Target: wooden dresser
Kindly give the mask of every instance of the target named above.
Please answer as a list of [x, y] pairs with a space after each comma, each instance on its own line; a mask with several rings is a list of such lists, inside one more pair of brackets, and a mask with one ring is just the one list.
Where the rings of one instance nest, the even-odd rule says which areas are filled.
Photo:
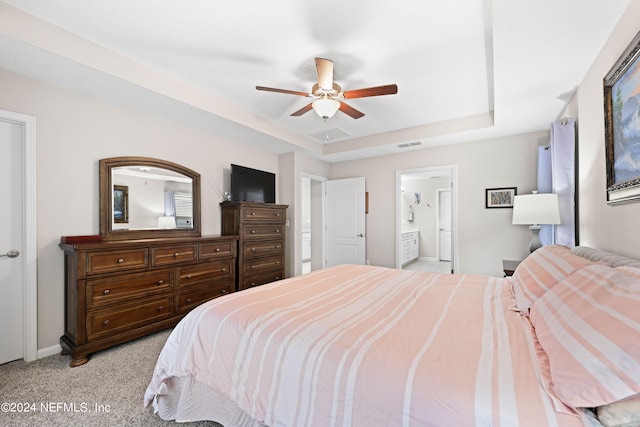
[[247, 202], [222, 202], [221, 207], [221, 235], [239, 235], [237, 290], [241, 290], [279, 280], [285, 277], [285, 229], [287, 205]]
[[175, 325], [186, 313], [201, 303], [233, 291], [235, 287], [236, 272], [237, 236], [231, 236], [172, 238], [113, 241], [96, 243], [60, 244], [65, 256], [65, 333], [60, 340], [63, 352], [72, 354], [71, 367], [86, 363], [92, 353]]

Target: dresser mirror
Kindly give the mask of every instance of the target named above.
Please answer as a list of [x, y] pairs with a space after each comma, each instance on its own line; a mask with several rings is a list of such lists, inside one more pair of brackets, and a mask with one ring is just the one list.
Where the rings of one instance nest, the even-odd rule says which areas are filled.
[[100, 231], [103, 240], [116, 240], [200, 236], [200, 175], [186, 167], [167, 161], [143, 157], [116, 157], [99, 160]]

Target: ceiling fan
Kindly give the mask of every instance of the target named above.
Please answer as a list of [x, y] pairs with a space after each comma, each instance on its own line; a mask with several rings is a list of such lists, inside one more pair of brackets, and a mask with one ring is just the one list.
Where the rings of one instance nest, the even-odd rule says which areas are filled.
[[365, 114], [343, 102], [343, 100], [367, 97], [393, 94], [397, 94], [397, 85], [395, 84], [373, 87], [344, 91], [338, 84], [333, 81], [333, 61], [322, 58], [315, 58], [318, 81], [313, 85], [310, 93], [283, 89], [273, 88], [261, 86], [256, 86], [257, 90], [274, 92], [301, 96], [316, 99], [290, 115], [293, 116], [300, 116], [313, 109], [321, 117], [326, 120], [334, 115], [337, 110], [341, 111], [354, 119], [362, 118]]

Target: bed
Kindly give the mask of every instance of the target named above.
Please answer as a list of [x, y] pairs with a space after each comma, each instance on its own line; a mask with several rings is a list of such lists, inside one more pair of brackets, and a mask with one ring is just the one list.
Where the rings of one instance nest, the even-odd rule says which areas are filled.
[[213, 420], [227, 427], [274, 426], [556, 426], [640, 426], [640, 262], [584, 247], [569, 248], [555, 245], [541, 248], [521, 262], [512, 277], [501, 278], [479, 275], [426, 273], [371, 266], [341, 265], [231, 294], [205, 303], [188, 314], [173, 330], [160, 355], [143, 401], [163, 419], [180, 421]]

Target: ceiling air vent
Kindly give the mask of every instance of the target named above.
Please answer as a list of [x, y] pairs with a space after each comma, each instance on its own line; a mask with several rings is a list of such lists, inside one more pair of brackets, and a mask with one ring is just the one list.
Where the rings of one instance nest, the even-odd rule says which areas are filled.
[[423, 144], [419, 141], [415, 141], [417, 142], [403, 143], [398, 145], [399, 148], [407, 148], [420, 145]]
[[310, 135], [311, 137], [324, 143], [333, 142], [337, 140], [343, 139], [351, 135], [339, 128], [334, 128], [332, 129], [325, 130]]

